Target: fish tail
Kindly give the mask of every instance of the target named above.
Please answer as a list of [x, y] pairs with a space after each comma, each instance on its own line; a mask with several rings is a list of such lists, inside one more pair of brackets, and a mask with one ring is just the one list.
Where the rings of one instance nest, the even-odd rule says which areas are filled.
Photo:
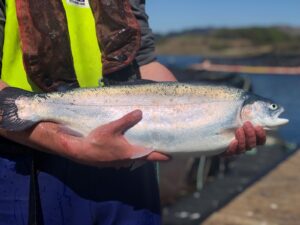
[[8, 87], [0, 91], [0, 128], [10, 131], [19, 131], [24, 130], [32, 126], [36, 123], [35, 121], [25, 120], [20, 119], [18, 115], [18, 108], [16, 104], [16, 99], [20, 97], [21, 96], [31, 97], [35, 94], [21, 89], [16, 88]]

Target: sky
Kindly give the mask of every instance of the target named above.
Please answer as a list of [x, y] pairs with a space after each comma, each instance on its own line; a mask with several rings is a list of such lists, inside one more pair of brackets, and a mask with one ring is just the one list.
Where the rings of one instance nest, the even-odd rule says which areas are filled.
[[150, 18], [150, 24], [154, 32], [165, 33], [172, 31], [179, 31], [183, 29], [207, 27], [235, 27], [259, 25], [259, 26], [280, 25], [287, 25], [300, 27], [300, 0], [146, 0], [146, 11]]

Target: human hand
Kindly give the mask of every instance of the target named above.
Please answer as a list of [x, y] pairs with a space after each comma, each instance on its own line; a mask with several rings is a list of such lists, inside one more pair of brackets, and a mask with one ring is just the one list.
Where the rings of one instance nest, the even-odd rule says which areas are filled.
[[154, 161], [163, 161], [168, 159], [168, 157], [158, 152], [151, 152], [154, 151], [143, 147], [130, 144], [124, 136], [124, 133], [139, 122], [142, 118], [142, 113], [139, 109], [132, 112], [117, 120], [97, 128], [90, 132], [90, 134], [86, 137], [79, 137], [71, 136], [63, 132], [60, 136], [61, 141], [63, 144], [68, 157], [78, 162], [89, 165], [102, 167], [109, 166], [117, 167], [130, 165], [134, 162], [134, 158], [142, 158], [143, 160]]
[[225, 156], [229, 156], [242, 153], [255, 147], [258, 145], [262, 145], [265, 144], [266, 140], [266, 133], [262, 127], [258, 126], [254, 127], [250, 122], [245, 122], [242, 127], [238, 128], [236, 131], [235, 136], [235, 140], [232, 141], [229, 146], [227, 150], [224, 154]]

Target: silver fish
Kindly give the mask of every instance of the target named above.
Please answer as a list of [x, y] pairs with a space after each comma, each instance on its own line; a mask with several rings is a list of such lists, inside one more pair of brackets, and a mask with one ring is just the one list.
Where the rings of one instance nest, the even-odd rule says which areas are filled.
[[7, 88], [0, 92], [0, 111], [2, 115], [0, 127], [9, 130], [23, 130], [41, 121], [55, 121], [84, 136], [97, 127], [117, 119], [136, 109], [140, 109], [143, 113], [143, 119], [138, 124], [127, 131], [124, 135], [131, 143], [172, 155], [178, 153], [190, 153], [194, 155], [211, 155], [223, 152], [233, 139], [236, 128], [241, 126], [246, 121], [250, 121], [255, 125], [259, 125], [268, 129], [289, 123], [287, 119], [279, 118], [284, 109], [272, 101], [244, 91], [239, 89], [203, 84], [191, 84], [172, 82], [164, 82], [139, 85], [131, 85], [84, 89], [77, 89], [66, 92], [57, 92], [42, 94], [36, 94], [13, 88]]

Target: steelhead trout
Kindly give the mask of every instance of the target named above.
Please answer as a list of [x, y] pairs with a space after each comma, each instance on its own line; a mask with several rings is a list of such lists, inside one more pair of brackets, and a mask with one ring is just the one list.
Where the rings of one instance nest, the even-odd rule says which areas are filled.
[[203, 84], [191, 84], [172, 82], [156, 83], [82, 89], [76, 89], [65, 92], [57, 92], [41, 94], [37, 94], [14, 88], [6, 88], [0, 92], [0, 105], [1, 118], [0, 127], [12, 131], [24, 130], [41, 121], [51, 121], [61, 124], [74, 131], [84, 136], [97, 127], [117, 119], [134, 110], [139, 109], [143, 112], [143, 119], [138, 124], [127, 131], [124, 135], [131, 143], [172, 155], [176, 153], [193, 153], [193, 155], [211, 155], [223, 152], [234, 138], [236, 128], [241, 126], [246, 121], [250, 121], [255, 125], [259, 125], [268, 129], [288, 123], [288, 119], [278, 118], [284, 109], [272, 101], [244, 91], [239, 89]]

